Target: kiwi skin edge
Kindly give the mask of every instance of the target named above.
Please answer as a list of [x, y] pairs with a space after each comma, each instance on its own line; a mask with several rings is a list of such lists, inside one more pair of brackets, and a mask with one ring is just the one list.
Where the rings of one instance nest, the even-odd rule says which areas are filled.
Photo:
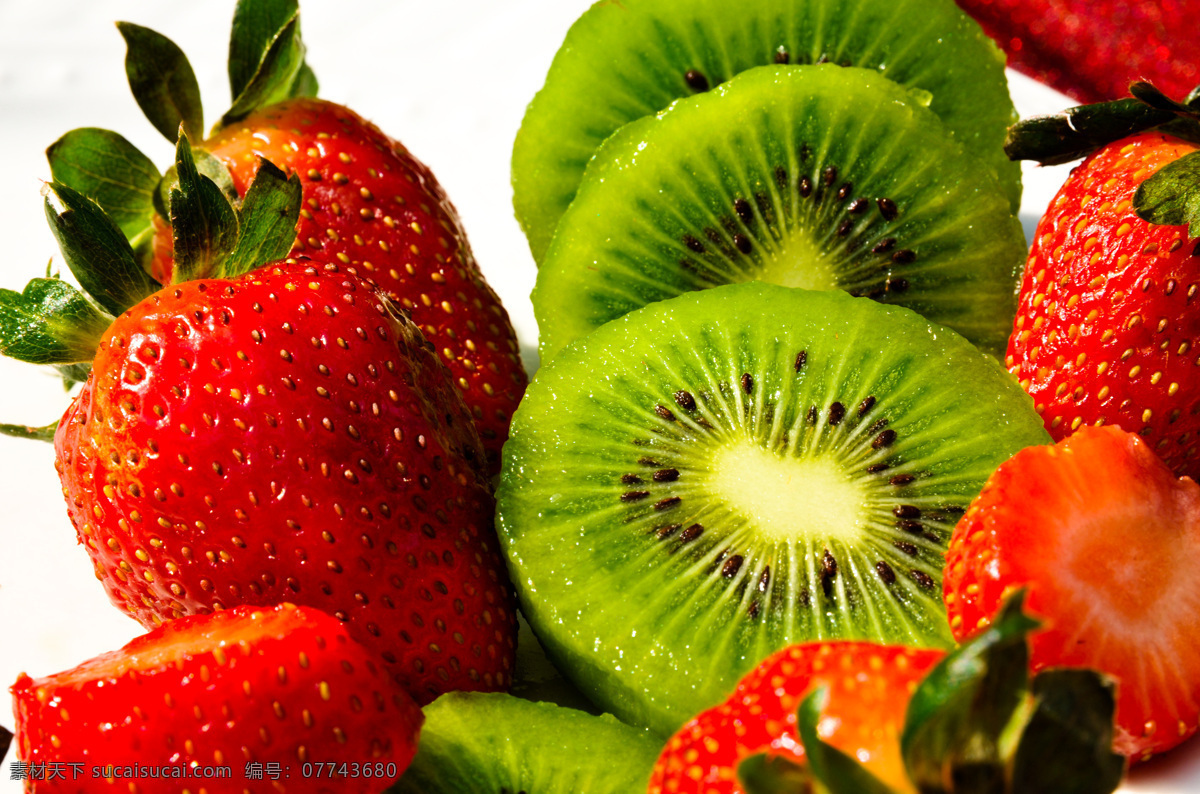
[[[537, 374], [516, 414], [498, 489], [497, 526], [524, 613], [555, 664], [593, 702], [627, 722], [669, 735], [690, 717], [725, 698], [742, 675], [775, 649], [807, 639], [843, 637], [922, 646], [951, 646], [939, 589], [945, 544], [956, 520], [997, 466], [1023, 447], [1050, 442], [1031, 401], [1000, 365], [954, 333], [907, 310], [848, 295], [749, 283], [693, 292], [631, 312], [570, 345]], [[853, 497], [835, 500], [823, 491], [811, 503], [764, 509], [762, 528], [751, 504], [711, 506], [704, 493], [791, 494], [769, 484], [804, 448], [843, 454], [852, 488], [841, 487], [833, 469], [833, 489], [866, 495], [857, 530], [829, 521], [826, 503], [854, 512]], [[755, 474], [746, 485], [729, 485], [711, 462], [721, 455]], [[807, 511], [816, 517], [790, 535], [788, 517]], [[687, 537], [694, 522], [705, 530]]]

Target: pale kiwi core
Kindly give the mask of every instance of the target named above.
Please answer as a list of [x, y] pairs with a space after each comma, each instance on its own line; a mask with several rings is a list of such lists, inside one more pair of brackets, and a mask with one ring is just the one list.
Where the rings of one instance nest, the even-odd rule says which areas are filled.
[[805, 233], [792, 232], [778, 249], [772, 251], [763, 258], [761, 272], [756, 276], [760, 280], [781, 286], [814, 290], [833, 290], [838, 288], [834, 258], [829, 251], [813, 242]]
[[747, 439], [718, 446], [712, 453], [708, 484], [713, 494], [757, 527], [765, 537], [779, 541], [793, 540], [803, 535], [831, 538], [852, 542], [862, 536], [869, 495], [848, 476], [843, 467], [827, 456], [800, 459], [780, 456]]

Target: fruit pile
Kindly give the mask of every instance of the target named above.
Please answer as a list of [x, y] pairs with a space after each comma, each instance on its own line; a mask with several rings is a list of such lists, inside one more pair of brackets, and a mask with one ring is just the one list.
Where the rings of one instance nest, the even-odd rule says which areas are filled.
[[[477, 266], [454, 208], [430, 171], [397, 142], [349, 109], [317, 98], [294, 0], [238, 0], [230, 45], [231, 106], [207, 135], [195, 75], [179, 47], [151, 29], [120, 22], [133, 96], [176, 153], [165, 173], [117, 132], [78, 128], [50, 146], [46, 214], [74, 281], [51, 274], [0, 295], [0, 352], [55, 369], [77, 392], [59, 423], [2, 431], [52, 441], [69, 517], [110, 599], [149, 633], [74, 669], [14, 684], [17, 754], [29, 791], [180, 791], [179, 778], [230, 768], [224, 791], [461, 792], [1113, 792], [1130, 765], [1182, 743], [1200, 724], [1200, 648], [1190, 629], [1200, 614], [1200, 523], [1197, 281], [1200, 89], [1179, 103], [1143, 82], [1131, 98], [1016, 124], [999, 50], [951, 0], [627, 0], [597, 3], [572, 26], [517, 134], [512, 163], [514, 206], [539, 271], [533, 297], [542, 367], [528, 385], [508, 317]], [[1085, 155], [1026, 246], [1019, 219], [1021, 158], [1061, 163]], [[87, 783], [35, 771], [80, 764]]]

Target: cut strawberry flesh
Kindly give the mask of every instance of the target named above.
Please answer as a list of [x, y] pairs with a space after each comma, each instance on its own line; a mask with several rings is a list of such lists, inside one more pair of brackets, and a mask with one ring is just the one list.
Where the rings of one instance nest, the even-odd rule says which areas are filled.
[[1028, 448], [1000, 467], [956, 529], [947, 558], [946, 599], [952, 627], [959, 640], [986, 624], [1007, 591], [1028, 585], [1027, 609], [1044, 621], [1044, 628], [1032, 636], [1032, 669], [1064, 666], [1094, 668], [1112, 676], [1118, 681], [1116, 750], [1138, 758], [1167, 749], [1195, 732], [1200, 714], [1200, 644], [1195, 641], [1194, 628], [1200, 609], [1200, 486], [1187, 478], [1177, 479], [1137, 436], [1107, 427], [1084, 429], [1054, 447]]

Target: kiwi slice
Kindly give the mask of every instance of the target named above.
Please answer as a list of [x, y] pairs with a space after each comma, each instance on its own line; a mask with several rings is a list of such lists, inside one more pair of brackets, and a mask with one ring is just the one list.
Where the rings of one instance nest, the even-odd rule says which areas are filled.
[[958, 331], [985, 350], [1000, 355], [1012, 327], [1018, 273], [1027, 253], [1023, 231], [991, 173], [946, 134], [945, 126], [920, 101], [928, 98], [865, 69], [825, 66], [758, 66], [702, 96], [681, 100], [663, 113], [628, 124], [599, 148], [540, 268], [533, 296], [543, 361], [586, 332], [637, 307], [691, 290], [756, 279], [812, 289], [839, 289], [908, 307]]
[[952, 135], [996, 173], [1013, 213], [1020, 207], [1020, 166], [1007, 160], [1001, 149], [1007, 127], [1017, 120], [1004, 73], [1004, 56], [977, 24], [947, 0], [603, 0], [595, 4], [571, 27], [550, 68], [545, 84], [528, 108], [514, 146], [512, 169], [515, 212], [527, 235], [535, 261], [541, 262], [558, 220], [573, 197], [586, 164], [599, 143], [627, 122], [662, 110], [676, 99], [707, 91], [750, 67], [780, 63], [804, 64], [822, 62], [871, 68], [899, 83], [927, 90], [932, 96], [931, 109], [943, 119]]
[[389, 794], [626, 794], [646, 791], [650, 773], [664, 745], [663, 739], [647, 731], [622, 724], [610, 715], [595, 716], [549, 703], [535, 703], [500, 693], [446, 693], [424, 709], [426, 718], [415, 760]]
[[952, 643], [940, 593], [944, 550], [957, 519], [998, 465], [1024, 446], [1050, 442], [1031, 401], [1000, 365], [957, 334], [908, 311], [837, 291], [818, 292], [754, 282], [689, 293], [628, 314], [572, 344], [537, 373], [514, 417], [498, 491], [498, 528], [524, 613], [554, 663], [596, 704], [627, 722], [668, 734], [693, 715], [726, 697], [740, 677], [771, 652], [792, 642], [821, 638], [862, 638], [920, 646], [949, 647]]

